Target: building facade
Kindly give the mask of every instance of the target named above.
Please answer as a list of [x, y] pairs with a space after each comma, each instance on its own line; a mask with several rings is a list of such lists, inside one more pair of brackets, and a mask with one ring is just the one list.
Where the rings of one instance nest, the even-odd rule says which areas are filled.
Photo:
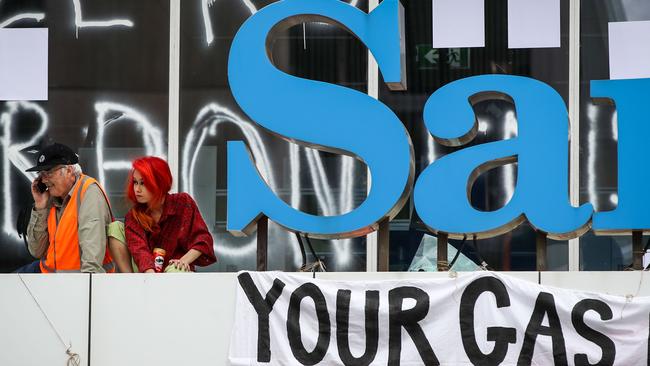
[[[233, 38], [245, 20], [274, 1], [232, 0], [53, 1], [49, 0], [0, 1], [0, 27], [9, 29], [48, 28], [48, 97], [46, 101], [0, 101], [2, 189], [2, 230], [0, 238], [0, 270], [7, 272], [31, 260], [14, 228], [21, 209], [29, 206], [30, 176], [24, 173], [25, 160], [32, 162], [31, 147], [45, 141], [59, 141], [78, 149], [85, 171], [99, 179], [106, 188], [118, 218], [126, 213], [124, 188], [130, 160], [139, 155], [166, 156], [174, 170], [176, 189], [193, 194], [215, 238], [215, 249], [219, 262], [205, 271], [233, 271], [256, 268], [257, 236], [236, 237], [227, 232], [227, 141], [245, 140], [267, 185], [290, 206], [319, 216], [335, 216], [355, 210], [364, 200], [371, 184], [366, 164], [354, 158], [288, 142], [250, 119], [235, 102], [228, 81], [228, 57]], [[416, 178], [431, 163], [462, 148], [445, 146], [435, 141], [423, 123], [423, 109], [428, 97], [442, 86], [467, 77], [488, 74], [527, 76], [550, 85], [564, 100], [571, 123], [568, 190], [573, 205], [591, 203], [597, 213], [612, 210], [617, 207], [617, 115], [614, 106], [598, 104], [590, 97], [589, 82], [613, 77], [611, 22], [650, 22], [650, 3], [626, 0], [559, 0], [557, 35], [559, 42], [556, 46], [510, 45], [515, 25], [509, 17], [517, 1], [467, 1], [467, 14], [475, 13], [473, 6], [483, 6], [483, 46], [434, 48], [434, 0], [404, 1], [405, 46], [407, 90], [390, 91], [365, 47], [353, 34], [335, 25], [319, 21], [296, 24], [274, 36], [271, 49], [274, 66], [288, 74], [347, 87], [374, 96], [397, 115], [409, 133], [414, 150]], [[547, 270], [622, 270], [632, 263], [632, 235], [595, 235], [591, 232], [569, 241], [546, 240]], [[475, 248], [463, 247], [463, 260], [469, 266], [485, 261], [493, 270], [536, 270], [536, 230], [526, 222], [509, 233], [476, 242]], [[418, 270], [419, 258], [435, 262], [435, 238], [418, 217], [411, 197], [389, 225], [389, 269], [395, 271]], [[355, 238], [313, 241], [315, 250], [330, 271], [372, 271], [377, 269], [377, 234]], [[468, 147], [517, 137], [517, 108], [511, 101], [491, 99], [474, 104], [479, 133]], [[517, 162], [483, 172], [471, 187], [470, 201], [477, 210], [494, 211], [507, 204], [517, 186]], [[270, 221], [268, 233], [268, 269], [294, 271], [301, 265], [301, 255], [295, 235]], [[344, 0], [365, 13], [378, 5], [374, 0]], [[648, 46], [640, 41], [637, 56], [642, 60]], [[457, 33], [463, 33], [463, 16], [459, 16]], [[461, 248], [461, 240], [449, 240], [452, 247]]]

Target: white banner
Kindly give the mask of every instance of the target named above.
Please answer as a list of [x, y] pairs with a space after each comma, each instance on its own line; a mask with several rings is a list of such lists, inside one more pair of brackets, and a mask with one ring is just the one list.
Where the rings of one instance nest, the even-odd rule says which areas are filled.
[[278, 272], [240, 272], [238, 276], [236, 315], [228, 358], [233, 365], [503, 365], [648, 365], [648, 343], [649, 333], [650, 297], [621, 297], [547, 287], [489, 272], [479, 272], [446, 279], [371, 281], [344, 281], [320, 280]]

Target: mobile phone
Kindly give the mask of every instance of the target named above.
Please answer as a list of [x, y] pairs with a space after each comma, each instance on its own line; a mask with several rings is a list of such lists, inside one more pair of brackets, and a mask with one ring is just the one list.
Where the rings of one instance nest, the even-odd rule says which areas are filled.
[[36, 187], [39, 192], [44, 193], [47, 189], [47, 188], [46, 184], [43, 183], [41, 179], [38, 179]]

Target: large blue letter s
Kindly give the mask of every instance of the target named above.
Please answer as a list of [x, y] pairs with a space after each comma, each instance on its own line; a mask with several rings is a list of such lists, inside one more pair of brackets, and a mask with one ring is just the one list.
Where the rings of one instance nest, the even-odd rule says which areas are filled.
[[323, 217], [307, 214], [293, 208], [275, 196], [260, 176], [251, 160], [243, 141], [228, 142], [228, 230], [234, 234], [249, 234], [255, 227], [256, 221], [262, 214], [290, 230], [306, 233], [313, 237], [350, 237], [363, 235], [375, 229], [381, 220], [394, 217], [402, 206], [410, 193], [414, 174], [413, 151], [408, 133], [401, 122], [389, 108], [367, 95], [354, 90], [322, 82], [299, 78], [285, 73], [276, 68], [269, 58], [269, 41], [274, 30], [313, 20], [334, 22], [346, 28], [366, 45], [374, 55], [389, 87], [398, 89], [403, 81], [402, 17], [404, 12], [398, 0], [385, 0], [371, 13], [367, 14], [339, 0], [285, 0], [267, 6], [248, 19], [238, 32], [233, 42], [229, 57], [229, 83], [236, 101], [252, 120], [288, 141], [329, 151], [354, 156], [364, 161], [370, 169], [372, 184], [368, 197], [357, 209], [342, 215]]

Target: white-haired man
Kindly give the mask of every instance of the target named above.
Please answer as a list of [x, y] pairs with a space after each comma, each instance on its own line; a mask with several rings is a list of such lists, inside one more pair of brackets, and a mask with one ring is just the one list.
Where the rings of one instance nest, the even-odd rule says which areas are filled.
[[96, 273], [113, 272], [114, 264], [107, 249], [106, 226], [113, 220], [107, 196], [102, 188], [96, 180], [83, 174], [79, 162], [78, 155], [70, 148], [62, 144], [55, 143], [45, 147], [40, 151], [36, 166], [26, 170], [39, 172], [38, 177], [32, 182], [31, 191], [35, 202], [32, 210], [27, 232], [28, 249], [33, 256], [41, 260], [21, 268], [17, 272], [39, 272], [43, 273], [64, 272], [83, 272]]

